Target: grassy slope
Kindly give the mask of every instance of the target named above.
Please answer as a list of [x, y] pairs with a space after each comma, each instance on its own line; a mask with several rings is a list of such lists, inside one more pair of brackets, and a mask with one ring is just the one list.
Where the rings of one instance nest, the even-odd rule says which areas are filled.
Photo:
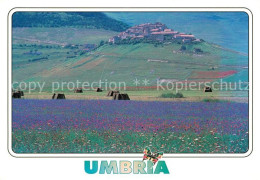
[[[27, 40], [14, 41], [13, 52], [13, 81], [36, 81], [45, 82], [50, 85], [51, 81], [91, 81], [97, 81], [101, 79], [109, 81], [125, 81], [128, 86], [133, 86], [133, 80], [136, 78], [142, 80], [146, 78], [150, 81], [151, 85], [155, 84], [157, 78], [185, 80], [189, 76], [192, 71], [207, 71], [212, 66], [219, 66], [218, 71], [233, 70], [237, 70], [240, 72], [239, 77], [247, 75], [247, 70], [240, 68], [247, 65], [247, 57], [230, 51], [225, 50], [211, 44], [204, 43], [193, 45], [187, 45], [187, 53], [176, 53], [180, 48], [181, 44], [172, 44], [155, 47], [151, 44], [121, 45], [105, 45], [92, 52], [80, 56], [76, 49], [69, 49], [58, 47], [49, 48], [37, 46], [35, 47], [19, 47], [18, 44], [30, 44]], [[59, 42], [75, 43], [79, 44], [88, 43], [98, 43], [98, 38], [103, 39], [107, 39], [116, 32], [101, 30], [92, 30], [69, 28], [14, 28], [14, 37], [23, 37], [41, 40], [41, 41], [48, 40]], [[49, 59], [44, 61], [28, 62], [28, 59], [37, 58], [37, 55], [24, 55], [23, 53], [36, 49], [43, 54], [39, 56], [49, 56]], [[205, 53], [199, 56], [192, 53], [193, 48], [201, 48]], [[154, 59], [167, 60], [169, 63], [151, 62], [147, 62], [148, 59]], [[69, 55], [73, 55], [76, 52], [77, 56], [73, 58], [65, 58]], [[233, 80], [230, 76], [231, 81], [236, 80], [236, 76], [233, 76]], [[37, 44], [47, 44], [42, 41]], [[241, 67], [233, 67], [238, 65]]]
[[[67, 53], [71, 50], [63, 49], [40, 49], [39, 51], [50, 56], [49, 60], [36, 62], [27, 62], [28, 55], [21, 56], [21, 52], [25, 49], [21, 49], [13, 50], [18, 53], [14, 53], [13, 58], [17, 58], [17, 61], [14, 60], [14, 65], [20, 61], [21, 66], [14, 66], [14, 78], [18, 77], [22, 80], [27, 80], [35, 77], [40, 80], [41, 78], [45, 76], [45, 80], [64, 80], [68, 81], [77, 80], [85, 80], [96, 81], [100, 79], [111, 81], [125, 81], [130, 82], [136, 78], [141, 79], [147, 78], [151, 81], [156, 81], [157, 78], [162, 78], [184, 80], [187, 78], [192, 71], [206, 71], [211, 66], [221, 66], [221, 56], [227, 56], [231, 53], [214, 48], [206, 43], [198, 46], [204, 50], [211, 53], [198, 56], [188, 53], [174, 53], [171, 51], [179, 49], [180, 45], [173, 44], [162, 47], [155, 47], [150, 44], [122, 45], [105, 45], [92, 53], [70, 59], [66, 59]], [[168, 63], [152, 62], [147, 62], [148, 59], [153, 59], [168, 60]], [[219, 68], [219, 70], [230, 70], [234, 67], [224, 66]], [[234, 58], [239, 55], [230, 54]], [[85, 61], [83, 60], [87, 58], [90, 60]]]
[[21, 28], [17, 27], [19, 28], [13, 28], [13, 43], [18, 44], [24, 43], [28, 44], [32, 43], [34, 44], [35, 42], [26, 41], [18, 39], [17, 38], [36, 39], [42, 41], [53, 41], [58, 43], [77, 44], [83, 44], [92, 43], [96, 44], [100, 43], [101, 40], [106, 40], [111, 37], [119, 33], [117, 32], [116, 32], [108, 30], [98, 29], [74, 28], [70, 27], [54, 28]]

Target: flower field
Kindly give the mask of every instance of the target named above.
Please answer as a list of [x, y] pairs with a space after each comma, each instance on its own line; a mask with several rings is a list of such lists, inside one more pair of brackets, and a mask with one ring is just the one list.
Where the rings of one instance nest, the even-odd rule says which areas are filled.
[[15, 153], [138, 153], [142, 152], [144, 147], [148, 146], [152, 147], [153, 151], [163, 151], [166, 153], [245, 153], [248, 149], [248, 103], [222, 102], [159, 102], [131, 101], [91, 100], [36, 100], [14, 99], [12, 102], [12, 148]]
[[205, 71], [193, 72], [191, 76], [190, 75], [189, 79], [212, 79], [223, 78], [234, 74], [238, 72], [234, 70], [230, 70], [228, 71], [224, 71], [220, 72], [216, 71]]

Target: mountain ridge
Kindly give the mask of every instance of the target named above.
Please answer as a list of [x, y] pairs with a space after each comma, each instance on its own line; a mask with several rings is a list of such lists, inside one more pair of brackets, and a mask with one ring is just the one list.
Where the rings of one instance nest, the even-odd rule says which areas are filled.
[[91, 29], [102, 29], [115, 31], [120, 32], [130, 27], [126, 23], [119, 21], [109, 17], [103, 13], [99, 12], [15, 12], [12, 17], [12, 27], [85, 27]]

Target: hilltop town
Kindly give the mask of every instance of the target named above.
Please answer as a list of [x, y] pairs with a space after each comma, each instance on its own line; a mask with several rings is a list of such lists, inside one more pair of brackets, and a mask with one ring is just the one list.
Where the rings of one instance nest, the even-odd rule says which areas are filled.
[[157, 23], [147, 23], [134, 26], [130, 28], [125, 31], [120, 33], [116, 36], [111, 37], [108, 41], [110, 43], [115, 44], [119, 43], [124, 40], [147, 40], [160, 42], [171, 41], [176, 41], [186, 43], [195, 42], [199, 42], [202, 40], [195, 38], [195, 36], [191, 34], [187, 34], [176, 31], [167, 27], [166, 25], [159, 22], [155, 22]]

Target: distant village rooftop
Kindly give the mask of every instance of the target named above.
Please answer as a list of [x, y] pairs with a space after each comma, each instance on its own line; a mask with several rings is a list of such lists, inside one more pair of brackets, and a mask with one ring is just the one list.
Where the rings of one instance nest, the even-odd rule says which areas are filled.
[[162, 42], [166, 40], [172, 39], [173, 40], [179, 40], [183, 42], [183, 43], [195, 41], [193, 42], [200, 42], [200, 39], [196, 39], [194, 35], [190, 34], [180, 33], [179, 32], [169, 28], [166, 25], [159, 22], [155, 22], [157, 23], [146, 23], [134, 26], [130, 28], [125, 31], [120, 33], [116, 36], [110, 38], [108, 42], [113, 43], [113, 44], [125, 39], [148, 39]]

